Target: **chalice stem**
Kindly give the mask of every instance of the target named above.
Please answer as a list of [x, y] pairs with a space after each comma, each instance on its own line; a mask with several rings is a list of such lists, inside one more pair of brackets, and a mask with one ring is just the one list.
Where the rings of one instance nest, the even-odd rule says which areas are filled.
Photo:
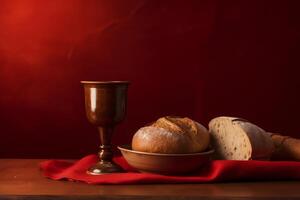
[[98, 129], [100, 137], [100, 146], [99, 157], [101, 162], [105, 162], [106, 161], [111, 162], [113, 155], [113, 153], [111, 147], [111, 139], [113, 132], [113, 127], [98, 127]]
[[100, 141], [99, 162], [90, 168], [89, 167], [88, 173], [94, 175], [98, 175], [108, 173], [118, 172], [122, 172], [123, 171], [121, 167], [116, 164], [112, 161], [113, 156], [113, 152], [111, 146], [111, 139], [113, 131], [113, 127], [98, 127], [98, 129], [100, 136]]

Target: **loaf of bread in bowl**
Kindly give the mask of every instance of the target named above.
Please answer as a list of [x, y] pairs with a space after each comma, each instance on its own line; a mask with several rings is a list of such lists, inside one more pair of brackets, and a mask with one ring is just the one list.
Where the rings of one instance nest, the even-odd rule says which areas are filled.
[[132, 149], [138, 151], [154, 153], [173, 154], [180, 154], [202, 152], [208, 148], [210, 141], [208, 130], [201, 124], [186, 117], [184, 118], [167, 116], [160, 118], [156, 121], [150, 125], [140, 128], [134, 135], [132, 141]]
[[270, 134], [266, 132], [261, 128], [254, 124], [246, 120], [238, 118], [230, 117], [218, 117], [213, 119], [209, 123], [209, 131], [211, 135], [212, 141], [212, 145], [215, 150], [215, 156], [217, 159], [236, 160], [249, 160], [253, 159], [260, 160], [269, 160], [274, 150], [274, 145]]

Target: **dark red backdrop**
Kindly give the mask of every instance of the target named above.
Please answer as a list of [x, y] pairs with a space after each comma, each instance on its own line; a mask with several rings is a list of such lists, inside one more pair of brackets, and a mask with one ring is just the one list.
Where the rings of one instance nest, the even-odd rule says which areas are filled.
[[79, 157], [97, 150], [98, 138], [95, 129], [88, 124], [84, 111], [83, 92], [79, 80], [128, 80], [132, 82], [129, 92], [128, 113], [127, 118], [117, 129], [114, 140], [118, 144], [129, 142], [132, 135], [141, 125], [167, 114], [189, 116], [207, 125], [209, 119], [221, 115], [240, 116], [256, 123], [267, 130], [276, 131], [295, 136], [300, 136], [299, 119], [300, 108], [299, 79], [300, 18], [299, 5], [296, 1], [254, 0], [250, 1], [214, 0], [166, 0], [162, 1], [148, 0], [47, 0], [43, 1], [37, 0], [2, 0], [0, 10], [0, 132], [0, 157]]

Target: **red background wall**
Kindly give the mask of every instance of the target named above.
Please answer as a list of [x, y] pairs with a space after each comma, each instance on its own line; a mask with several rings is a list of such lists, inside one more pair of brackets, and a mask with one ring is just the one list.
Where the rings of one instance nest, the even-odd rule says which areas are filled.
[[98, 137], [95, 130], [86, 120], [84, 111], [83, 90], [79, 83], [80, 80], [130, 80], [132, 83], [129, 90], [128, 112], [126, 120], [117, 128], [114, 140], [116, 144], [127, 143], [135, 131], [144, 124], [167, 114], [188, 116], [197, 120], [206, 125], [211, 118], [221, 115], [240, 116], [258, 124], [267, 130], [279, 132], [297, 137], [300, 137], [299, 118], [299, 65], [300, 19], [299, 4], [294, 1], [256, 0], [252, 1], [216, 0], [166, 0], [162, 1], [144, 0], [43, 0], [2, 0], [0, 8], [0, 151], [0, 157], [77, 157], [97, 151]]

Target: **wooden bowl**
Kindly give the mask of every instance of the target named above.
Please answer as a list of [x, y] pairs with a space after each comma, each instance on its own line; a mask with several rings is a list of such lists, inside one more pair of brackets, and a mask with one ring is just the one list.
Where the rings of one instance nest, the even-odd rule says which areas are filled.
[[204, 165], [209, 163], [210, 157], [214, 151], [213, 149], [203, 152], [199, 153], [179, 154], [169, 154], [151, 153], [145, 152], [135, 151], [131, 149], [130, 145], [124, 145], [118, 147], [125, 159], [128, 163], [130, 165], [136, 169], [142, 172], [154, 173], [163, 174], [169, 174], [176, 175], [192, 173]]

